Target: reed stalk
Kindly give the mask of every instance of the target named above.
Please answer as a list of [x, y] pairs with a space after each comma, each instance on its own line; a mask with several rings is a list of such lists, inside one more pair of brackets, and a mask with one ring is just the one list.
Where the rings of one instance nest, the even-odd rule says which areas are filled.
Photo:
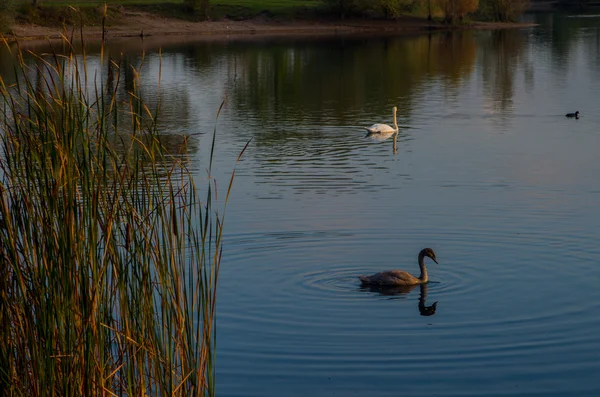
[[115, 63], [113, 80], [90, 89], [85, 50], [77, 56], [70, 39], [62, 39], [67, 52], [33, 57], [35, 62], [25, 62], [21, 52], [15, 65], [17, 83], [10, 87], [0, 78], [0, 325], [0, 395], [25, 396], [212, 396], [215, 392], [214, 368], [216, 290], [222, 251], [224, 211], [231, 189], [232, 177], [221, 211], [215, 199], [216, 185], [209, 174], [207, 187], [198, 190], [187, 167], [187, 156], [166, 156], [156, 123], [158, 115], [143, 103], [135, 84], [125, 105], [116, 98], [122, 71]]

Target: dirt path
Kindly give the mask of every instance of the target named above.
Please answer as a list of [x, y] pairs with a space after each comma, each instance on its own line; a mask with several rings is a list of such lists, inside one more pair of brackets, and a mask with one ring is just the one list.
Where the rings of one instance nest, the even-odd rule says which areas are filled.
[[[118, 37], [161, 36], [222, 36], [252, 34], [284, 35], [288, 34], [301, 35], [311, 35], [357, 33], [362, 32], [369, 33], [386, 32], [413, 33], [436, 30], [447, 30], [452, 28], [439, 23], [430, 23], [425, 20], [416, 18], [403, 18], [394, 21], [384, 20], [369, 20], [363, 19], [330, 21], [326, 20], [312, 21], [288, 21], [284, 22], [260, 17], [252, 20], [240, 21], [223, 20], [219, 21], [191, 22], [178, 19], [167, 18], [146, 12], [123, 10], [119, 19], [106, 29], [106, 38]], [[59, 38], [64, 32], [63, 28], [56, 28], [27, 24], [18, 24], [13, 27], [13, 37], [23, 40]], [[481, 29], [522, 27], [530, 25], [518, 24], [504, 24], [478, 23], [471, 26], [459, 27]], [[88, 38], [102, 38], [102, 29], [98, 26], [83, 27], [84, 36]]]

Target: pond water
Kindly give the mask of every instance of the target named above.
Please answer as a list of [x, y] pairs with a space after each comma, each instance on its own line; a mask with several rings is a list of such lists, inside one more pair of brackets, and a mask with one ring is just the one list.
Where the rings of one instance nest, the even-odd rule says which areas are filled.
[[[108, 55], [142, 67], [145, 97], [162, 105], [161, 126], [175, 153], [183, 135], [192, 136], [192, 165], [200, 184], [204, 183], [206, 160], [219, 103], [227, 98], [217, 124], [216, 178], [223, 193], [236, 156], [248, 140], [252, 140], [238, 168], [226, 221], [226, 237], [218, 294], [217, 335], [217, 394], [221, 396], [506, 396], [598, 395], [600, 391], [600, 205], [600, 129], [600, 15], [529, 15], [540, 27], [515, 30], [461, 32], [411, 36], [361, 36], [280, 38], [248, 37], [163, 44], [161, 57], [156, 42], [123, 41], [109, 44]], [[426, 246], [435, 249], [439, 263], [427, 262], [431, 284], [411, 291], [373, 291], [361, 289], [356, 276], [397, 267], [418, 274], [417, 253]], [[377, 122], [392, 123], [392, 106], [398, 106], [398, 139], [371, 139], [363, 128]], [[0, 53], [0, 73], [10, 80], [9, 55]], [[580, 119], [567, 119], [564, 113], [580, 111]], [[100, 60], [90, 45], [90, 63]]]

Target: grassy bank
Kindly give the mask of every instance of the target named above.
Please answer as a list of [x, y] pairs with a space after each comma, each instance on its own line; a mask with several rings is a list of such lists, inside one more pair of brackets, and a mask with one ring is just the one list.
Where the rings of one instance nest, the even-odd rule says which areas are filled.
[[[358, 21], [362, 24], [371, 24], [374, 30], [391, 28], [381, 25], [386, 22], [397, 24], [396, 28], [430, 25], [434, 28], [463, 28], [477, 21], [509, 22], [517, 20], [528, 4], [528, 0], [482, 0], [475, 2], [467, 0], [433, 0], [429, 2], [412, 0], [212, 0], [206, 12], [197, 10], [188, 2], [183, 0], [132, 0], [82, 1], [48, 0], [35, 7], [28, 2], [21, 2], [16, 9], [16, 23], [22, 27], [42, 26], [56, 28], [85, 26], [88, 32], [90, 27], [114, 28], [123, 34], [131, 35], [153, 29], [155, 35], [174, 34], [212, 34], [211, 29], [230, 34], [229, 27], [203, 26], [198, 23], [191, 28], [185, 24], [209, 20], [215, 22], [245, 21], [267, 26], [281, 26], [292, 23], [299, 27], [300, 23], [347, 26], [349, 21]], [[48, 35], [38, 29], [37, 34], [18, 29], [20, 37], [41, 37]], [[460, 1], [471, 4], [470, 8], [445, 6], [453, 1]], [[0, 22], [0, 32], [11, 32], [10, 28]], [[129, 33], [123, 33], [123, 27], [135, 25]], [[255, 32], [257, 28], [250, 28], [246, 32]], [[499, 3], [507, 9], [499, 9]], [[104, 16], [105, 3], [108, 8]], [[11, 2], [16, 0], [3, 0]]]
[[[202, 16], [195, 15], [182, 0], [109, 0], [105, 2], [101, 1], [50, 1], [41, 3], [37, 7], [27, 3], [21, 3], [16, 9], [16, 21], [49, 26], [60, 26], [64, 24], [75, 26], [81, 23], [86, 26], [97, 26], [101, 24], [104, 4], [108, 5], [106, 20], [108, 26], [119, 23], [120, 16], [125, 12], [145, 11], [163, 17], [174, 18], [191, 21], [200, 21], [206, 19]], [[313, 17], [324, 12], [323, 2], [319, 0], [220, 0], [211, 2], [209, 14], [211, 20], [220, 20], [225, 18], [235, 20], [242, 20], [254, 18], [262, 15], [271, 18]]]
[[[211, 0], [207, 14], [210, 21], [230, 20], [237, 21], [259, 18], [276, 21], [303, 20], [340, 20], [340, 16], [374, 19], [386, 19], [403, 15], [425, 19], [427, 15], [427, 8], [419, 2], [415, 2], [416, 6], [393, 13], [378, 3], [365, 1], [361, 5], [357, 1], [311, 0]], [[195, 22], [206, 20], [205, 16], [194, 12], [184, 0], [131, 0], [83, 1], [47, 0], [34, 6], [29, 2], [16, 3], [15, 14], [17, 23], [26, 23], [47, 26], [100, 26], [105, 3], [107, 5], [106, 26], [121, 25], [124, 14], [140, 11], [163, 17]], [[345, 12], [340, 13], [339, 4], [357, 4], [350, 10], [344, 8]], [[440, 10], [433, 8], [434, 16], [441, 17]]]
[[[63, 51], [25, 63], [20, 53], [14, 66], [19, 82], [9, 87], [0, 76], [0, 329], [0, 389], [3, 395], [22, 396], [62, 395], [155, 395], [200, 396], [214, 395], [214, 325], [216, 290], [222, 251], [223, 214], [215, 201], [215, 185], [210, 176], [212, 153], [206, 161], [209, 183], [198, 190], [188, 169], [187, 149], [185, 143], [174, 157], [165, 151], [157, 124], [160, 112], [145, 105], [139, 94], [139, 70], [120, 63], [102, 63], [110, 72], [89, 74], [85, 52], [77, 53], [69, 41], [62, 42]], [[130, 68], [135, 82], [127, 87], [128, 98], [116, 95], [126, 68]]]

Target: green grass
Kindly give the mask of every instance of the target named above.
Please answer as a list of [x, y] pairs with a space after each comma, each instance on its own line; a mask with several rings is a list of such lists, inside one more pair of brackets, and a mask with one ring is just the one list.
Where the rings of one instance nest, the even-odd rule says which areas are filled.
[[[245, 7], [254, 10], [281, 10], [302, 7], [313, 7], [320, 4], [321, 0], [213, 0], [210, 5], [217, 6], [232, 6]], [[118, 0], [96, 1], [98, 0], [82, 1], [46, 0], [40, 4], [46, 6], [63, 6], [70, 5], [76, 7], [99, 6], [104, 4], [115, 5], [121, 5], [142, 4], [146, 5], [159, 4], [183, 4], [182, 0]]]
[[183, 1], [177, 0], [115, 0], [99, 1], [95, 0], [87, 1], [75, 1], [53, 0], [46, 0], [40, 3], [40, 5], [45, 7], [50, 6], [55, 6], [59, 7], [70, 6], [81, 8], [90, 7], [99, 7], [105, 4], [110, 5], [121, 5], [125, 6], [130, 5], [137, 5], [142, 4], [146, 5], [159, 4], [183, 4]]
[[228, 15], [231, 17], [246, 18], [250, 18], [260, 14], [265, 14], [272, 17], [285, 18], [297, 16], [301, 16], [312, 15], [321, 10], [323, 6], [323, 2], [319, 0], [251, 0], [247, 1], [241, 0], [216, 0], [211, 3], [212, 13], [218, 17], [220, 15]]
[[[121, 12], [121, 6], [128, 9], [145, 11], [167, 17], [189, 20], [197, 20], [201, 18], [190, 13], [183, 1], [179, 0], [136, 0], [78, 1], [48, 0], [41, 3], [39, 7], [33, 7], [30, 2], [22, 2], [18, 8], [17, 17], [19, 21], [48, 26], [60, 26], [64, 25], [76, 26], [82, 23], [87, 26], [99, 26], [104, 3], [108, 5], [108, 11], [107, 20], [109, 24], [117, 23]], [[278, 18], [312, 15], [322, 9], [323, 4], [321, 0], [217, 0], [211, 2], [209, 13], [212, 19], [221, 19], [225, 17], [236, 19], [249, 19], [262, 14]]]
[[[79, 26], [83, 25], [88, 26], [100, 26], [102, 23], [102, 19], [104, 12], [104, 5], [89, 5], [78, 7], [49, 3], [39, 7], [35, 7], [29, 3], [22, 3], [17, 9], [16, 17], [17, 21], [46, 26]], [[108, 21], [117, 20], [121, 12], [115, 7], [108, 7], [106, 17]]]
[[[426, 2], [411, 3], [410, 7], [401, 6], [405, 3], [390, 3], [393, 10], [384, 11], [379, 3], [366, 1], [355, 2], [350, 9], [338, 10], [339, 4], [330, 0], [212, 0], [206, 15], [196, 15], [183, 0], [108, 0], [104, 1], [92, 0], [85, 1], [45, 0], [37, 7], [33, 7], [29, 1], [22, 1], [17, 14], [17, 21], [48, 26], [77, 26], [81, 24], [88, 26], [99, 26], [101, 22], [100, 12], [108, 4], [107, 26], [121, 23], [119, 19], [122, 9], [144, 11], [165, 17], [194, 21], [204, 20], [206, 16], [212, 20], [219, 20], [225, 18], [236, 20], [244, 20], [259, 17], [265, 17], [282, 20], [288, 20], [293, 18], [304, 19], [336, 18], [343, 14], [347, 16], [386, 17], [410, 16], [424, 19], [428, 16]], [[438, 20], [444, 15], [434, 1], [433, 14]], [[78, 8], [75, 12], [71, 7]], [[481, 17], [481, 11], [477, 16]]]
[[[19, 82], [9, 87], [0, 77], [0, 324], [0, 389], [3, 395], [36, 397], [49, 395], [122, 396], [166, 395], [179, 396], [214, 396], [214, 365], [216, 288], [221, 260], [224, 212], [216, 201], [216, 185], [211, 176], [212, 152], [207, 160], [207, 185], [198, 190], [189, 171], [185, 144], [175, 157], [164, 151], [158, 126], [159, 110], [147, 107], [139, 96], [139, 70], [132, 69], [136, 82], [128, 88], [128, 101], [121, 102], [122, 71], [118, 64], [111, 64], [109, 76], [88, 76], [85, 53], [77, 55], [71, 43], [63, 41], [64, 52], [38, 58], [26, 65], [21, 54], [14, 67]], [[224, 202], [228, 200], [233, 180], [232, 175]]]
[[217, 6], [244, 7], [254, 11], [268, 10], [274, 13], [284, 12], [295, 9], [304, 8], [308, 9], [321, 7], [323, 1], [317, 0], [247, 0], [249, 1], [241, 0], [217, 0], [211, 2], [212, 5]]

